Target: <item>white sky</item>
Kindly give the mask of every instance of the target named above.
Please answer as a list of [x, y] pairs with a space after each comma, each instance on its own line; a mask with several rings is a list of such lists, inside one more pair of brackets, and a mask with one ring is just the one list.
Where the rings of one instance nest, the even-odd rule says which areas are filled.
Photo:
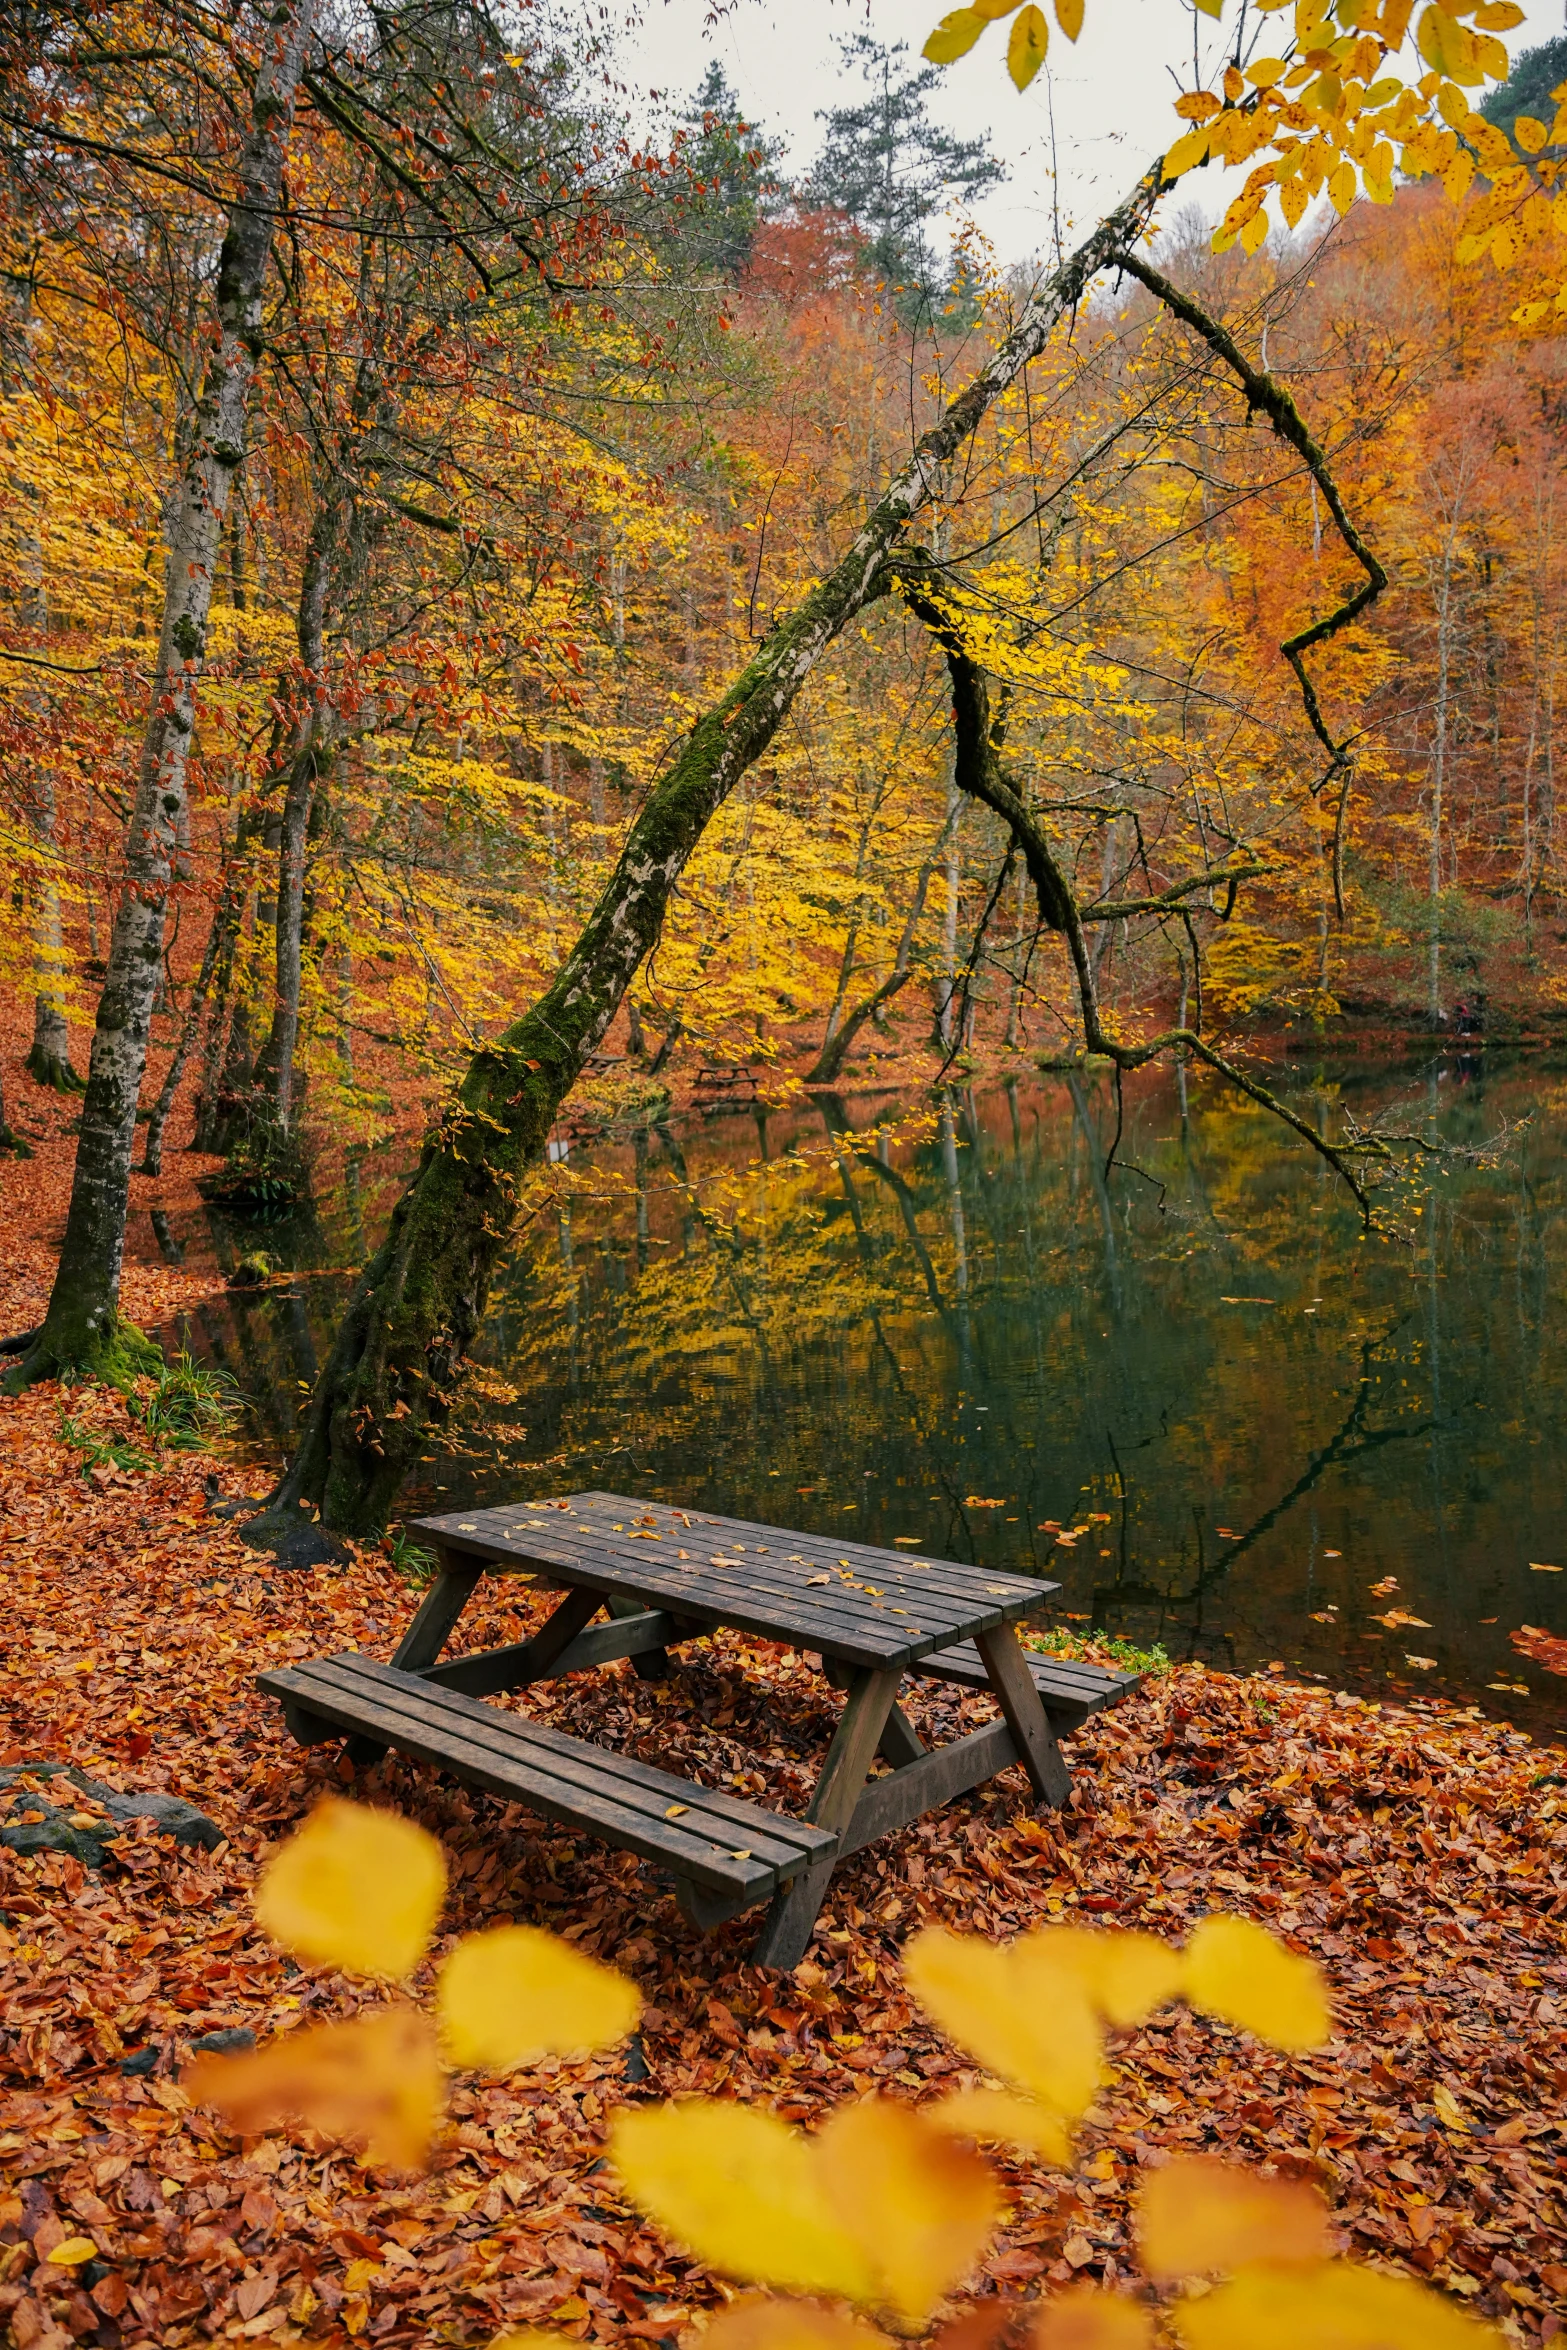
[[[1015, 92], [1004, 69], [1005, 23], [992, 26], [968, 56], [949, 68], [931, 111], [962, 136], [986, 135], [993, 153], [1008, 166], [1008, 182], [975, 209], [1003, 264], [1053, 249], [1053, 202], [1059, 197], [1063, 238], [1085, 231], [1131, 188], [1143, 166], [1169, 143], [1174, 129], [1172, 71], [1184, 58], [1189, 88], [1194, 21], [1212, 52], [1225, 33], [1180, 0], [1087, 0], [1085, 29], [1074, 47], [1052, 23], [1048, 64], [1025, 94]], [[905, 39], [913, 56], [952, 0], [737, 0], [717, 23], [708, 23], [712, 0], [643, 0], [620, 48], [621, 70], [634, 90], [658, 89], [683, 99], [700, 82], [710, 57], [718, 57], [749, 118], [787, 142], [785, 169], [804, 172], [820, 142], [815, 114], [861, 88], [857, 76], [845, 84], [835, 48], [839, 36], [864, 27], [888, 44]], [[1507, 38], [1512, 55], [1562, 32], [1564, 0], [1522, 0], [1527, 21]], [[1209, 170], [1191, 175], [1178, 201], [1194, 200], [1216, 218], [1240, 179]], [[1052, 176], [1051, 106], [1059, 182]]]

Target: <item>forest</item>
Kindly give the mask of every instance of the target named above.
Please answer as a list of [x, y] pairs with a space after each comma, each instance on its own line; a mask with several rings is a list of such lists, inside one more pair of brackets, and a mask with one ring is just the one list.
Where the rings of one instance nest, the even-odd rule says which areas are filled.
[[0, 11], [0, 1232], [0, 1688], [0, 2326], [12, 2347], [624, 2350], [1522, 2350], [1562, 2338], [1567, 1843], [1560, 1747], [1558, 1247], [1567, 996], [1567, 820], [1554, 763], [1567, 576], [1567, 38], [1519, 51], [1511, 0], [1164, 0], [1181, 53], [1166, 130], [1101, 217], [1005, 253], [980, 224], [1006, 168], [951, 120], [949, 70], [974, 51], [1006, 106], [1084, 31], [1085, 0], [844, 17], [810, 155], [745, 110], [719, 58], [673, 97], [636, 86], [615, 12], [523, 0], [27, 0]]

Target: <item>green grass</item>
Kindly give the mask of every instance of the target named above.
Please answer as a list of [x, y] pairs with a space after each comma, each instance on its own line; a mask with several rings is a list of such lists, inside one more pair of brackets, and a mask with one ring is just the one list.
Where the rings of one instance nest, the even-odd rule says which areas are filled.
[[382, 1538], [381, 1547], [395, 1571], [414, 1588], [422, 1588], [433, 1580], [436, 1570], [435, 1553], [411, 1540], [405, 1527], [399, 1525], [389, 1529]]
[[1077, 1632], [1059, 1626], [1042, 1633], [1026, 1635], [1023, 1644], [1040, 1652], [1069, 1659], [1083, 1658], [1094, 1652], [1097, 1657], [1108, 1657], [1112, 1663], [1124, 1670], [1156, 1675], [1171, 1670], [1171, 1659], [1161, 1644], [1140, 1645], [1120, 1636], [1101, 1631]]
[[123, 1395], [127, 1411], [145, 1435], [150, 1452], [127, 1435], [113, 1433], [64, 1411], [58, 1424], [61, 1440], [79, 1456], [84, 1470], [108, 1465], [125, 1472], [144, 1472], [153, 1468], [157, 1452], [201, 1450], [222, 1426], [237, 1400], [237, 1386], [228, 1373], [206, 1369], [184, 1349], [170, 1362], [164, 1362]]

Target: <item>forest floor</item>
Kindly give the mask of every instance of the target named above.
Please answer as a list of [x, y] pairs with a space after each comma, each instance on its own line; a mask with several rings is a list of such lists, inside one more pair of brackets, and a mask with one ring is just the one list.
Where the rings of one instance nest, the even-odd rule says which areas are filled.
[[[524, 2321], [599, 2340], [692, 2343], [722, 2288], [639, 2226], [600, 2164], [606, 2110], [627, 2097], [722, 2089], [806, 2121], [873, 2084], [913, 2097], [953, 2086], [963, 2067], [902, 1993], [898, 1949], [925, 1919], [997, 1936], [1076, 1914], [1177, 1936], [1213, 1908], [1250, 1913], [1319, 1958], [1334, 1985], [1342, 2036], [1311, 2060], [1282, 2058], [1224, 2027], [1171, 2012], [1124, 2039], [1072, 2176], [1009, 2163], [1012, 2212], [977, 2290], [1015, 2298], [1128, 2267], [1128, 2203], [1140, 2171], [1170, 2149], [1217, 2148], [1321, 2181], [1353, 2251], [1430, 2276], [1527, 2342], [1561, 2334], [1567, 2310], [1567, 1764], [1504, 1724], [1180, 1666], [1069, 1741], [1078, 1789], [1066, 1814], [1034, 1813], [1017, 1772], [858, 1856], [835, 1879], [811, 1954], [790, 1976], [750, 1967], [745, 1922], [701, 1938], [635, 1862], [389, 1760], [357, 1778], [333, 1749], [295, 1750], [252, 1680], [259, 1666], [353, 1645], [386, 1656], [417, 1596], [379, 1550], [310, 1574], [273, 1572], [210, 1507], [206, 1477], [248, 1475], [229, 1460], [164, 1453], [149, 1471], [92, 1466], [60, 1436], [62, 1408], [125, 1441], [138, 1436], [118, 1399], [42, 1387], [0, 1406], [0, 1541], [8, 1595], [0, 1659], [0, 1766], [78, 1767], [113, 1786], [179, 1793], [211, 1817], [224, 1839], [209, 1853], [136, 1823], [92, 1870], [66, 1854], [0, 1855], [0, 2302], [18, 2350], [233, 2339], [476, 2343]], [[257, 1865], [324, 1789], [345, 1786], [418, 1816], [445, 1842], [453, 1878], [445, 1934], [513, 1918], [546, 1922], [634, 1975], [649, 2000], [637, 2054], [461, 2083], [427, 2177], [380, 2173], [313, 2138], [233, 2141], [176, 2084], [190, 2042], [217, 2029], [256, 2033], [352, 2009], [364, 1988], [282, 1958], [251, 1923]], [[529, 1711], [719, 1783], [797, 1806], [813, 1775], [837, 1701], [794, 1651], [720, 1635], [658, 1685], [611, 1666], [603, 1680], [528, 1691]], [[989, 1702], [933, 1687], [912, 1709], [937, 1737], [977, 1721]], [[479, 1642], [519, 1638], [527, 1615], [494, 1602], [468, 1627]], [[39, 1791], [13, 1782], [0, 1822], [23, 1820]], [[47, 2255], [85, 2235], [94, 2258], [73, 2268]]]

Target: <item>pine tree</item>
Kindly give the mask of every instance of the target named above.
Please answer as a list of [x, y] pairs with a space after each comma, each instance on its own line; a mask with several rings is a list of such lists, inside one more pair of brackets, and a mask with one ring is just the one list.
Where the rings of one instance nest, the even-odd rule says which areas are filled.
[[674, 243], [681, 262], [686, 269], [710, 271], [731, 279], [739, 278], [748, 263], [767, 199], [779, 186], [773, 174], [782, 146], [765, 138], [741, 114], [738, 97], [715, 58], [678, 119], [683, 136], [681, 155], [691, 178]]
[[818, 113], [827, 133], [806, 192], [813, 201], [842, 213], [866, 238], [869, 258], [889, 282], [914, 294], [914, 309], [926, 310], [947, 294], [954, 269], [936, 263], [925, 226], [952, 199], [970, 200], [1000, 183], [1005, 172], [980, 139], [961, 139], [929, 119], [926, 99], [942, 78], [937, 68], [906, 69], [907, 44], [886, 46], [863, 32], [839, 44], [844, 67], [857, 67], [868, 89], [863, 102]]

